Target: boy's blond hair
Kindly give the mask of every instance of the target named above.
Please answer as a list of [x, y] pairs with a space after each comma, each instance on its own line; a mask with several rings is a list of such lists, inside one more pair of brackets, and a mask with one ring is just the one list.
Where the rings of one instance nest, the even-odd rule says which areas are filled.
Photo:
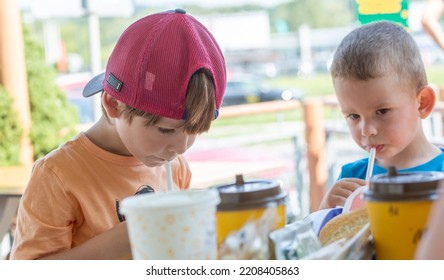
[[367, 80], [376, 78], [391, 74], [397, 75], [399, 83], [408, 87], [412, 86], [418, 89], [428, 84], [424, 65], [417, 44], [409, 33], [402, 26], [386, 21], [379, 21], [364, 25], [350, 32], [342, 41], [336, 50], [330, 70], [332, 78], [349, 78], [361, 80]]

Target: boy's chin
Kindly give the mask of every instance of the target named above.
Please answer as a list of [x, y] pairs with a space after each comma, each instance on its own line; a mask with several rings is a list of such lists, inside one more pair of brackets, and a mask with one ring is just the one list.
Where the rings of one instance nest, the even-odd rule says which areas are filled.
[[148, 167], [156, 167], [164, 165], [167, 162], [164, 160], [160, 160], [156, 161], [142, 161], [143, 164]]

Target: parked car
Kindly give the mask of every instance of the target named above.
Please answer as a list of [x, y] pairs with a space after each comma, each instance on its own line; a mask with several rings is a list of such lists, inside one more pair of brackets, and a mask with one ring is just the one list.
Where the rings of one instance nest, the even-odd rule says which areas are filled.
[[302, 90], [291, 88], [280, 88], [271, 86], [258, 76], [246, 74], [231, 74], [228, 76], [225, 94], [223, 102], [223, 106], [254, 103], [277, 100], [289, 100], [300, 99], [304, 96]]

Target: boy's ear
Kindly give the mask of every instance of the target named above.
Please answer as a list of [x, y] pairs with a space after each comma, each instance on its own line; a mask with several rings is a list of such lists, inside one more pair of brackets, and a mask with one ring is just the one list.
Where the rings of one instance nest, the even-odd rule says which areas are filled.
[[418, 113], [420, 118], [424, 119], [430, 115], [434, 108], [436, 101], [436, 95], [432, 87], [428, 86], [423, 86], [418, 92], [416, 98], [418, 102]]
[[105, 91], [102, 95], [102, 104], [107, 114], [110, 118], [115, 118], [119, 117], [118, 105], [118, 101], [114, 98], [112, 97]]

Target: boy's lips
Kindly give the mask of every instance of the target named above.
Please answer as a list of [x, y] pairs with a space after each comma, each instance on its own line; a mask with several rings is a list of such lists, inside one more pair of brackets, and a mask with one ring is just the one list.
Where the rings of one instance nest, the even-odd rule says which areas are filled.
[[382, 150], [383, 146], [384, 145], [369, 145], [368, 148], [369, 152], [371, 148], [375, 148], [376, 152], [378, 152]]
[[163, 157], [158, 159], [164, 162], [169, 161], [175, 160], [174, 159], [178, 156], [174, 156], [170, 157], [166, 157], [165, 158]]

